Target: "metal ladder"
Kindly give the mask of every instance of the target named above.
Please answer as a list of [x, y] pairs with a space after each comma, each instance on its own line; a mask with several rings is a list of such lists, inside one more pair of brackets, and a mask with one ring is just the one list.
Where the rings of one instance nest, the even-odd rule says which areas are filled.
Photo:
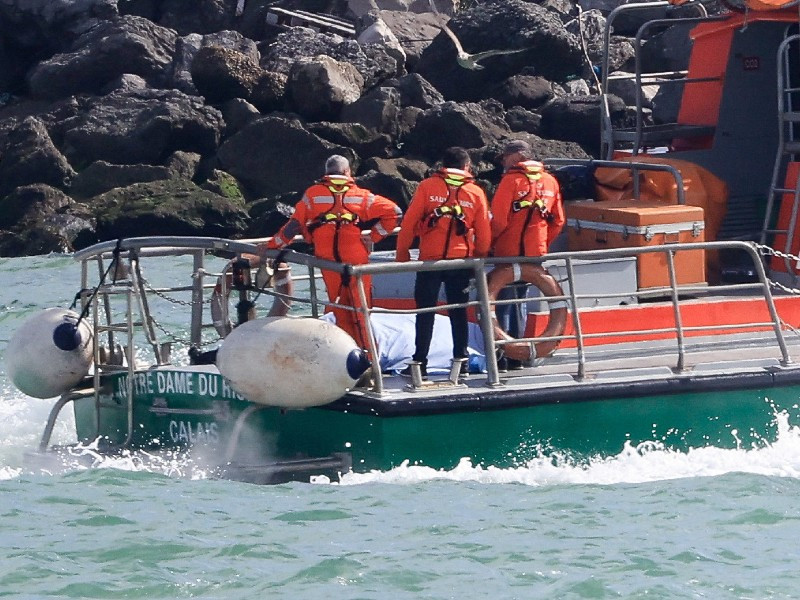
[[[601, 68], [601, 159], [612, 160], [616, 149], [628, 150], [635, 156], [649, 148], [667, 145], [675, 138], [699, 137], [713, 135], [715, 128], [710, 126], [674, 123], [662, 124], [647, 124], [644, 114], [644, 87], [648, 85], [686, 85], [717, 80], [719, 78], [688, 78], [688, 70], [677, 70], [665, 72], [643, 72], [642, 50], [645, 41], [652, 30], [661, 31], [668, 27], [679, 25], [691, 25], [707, 21], [720, 20], [720, 17], [709, 17], [704, 5], [698, 2], [687, 3], [684, 7], [693, 6], [699, 14], [693, 17], [668, 17], [649, 20], [640, 26], [633, 42], [635, 66], [633, 74], [610, 74], [610, 50], [614, 20], [621, 14], [642, 10], [651, 11], [655, 8], [667, 9], [672, 3], [665, 1], [624, 3], [612, 10], [606, 19], [603, 42], [603, 54]], [[616, 127], [612, 122], [608, 97], [610, 83], [615, 80], [633, 80], [636, 92], [635, 123], [633, 127]]]
[[[165, 348], [158, 344], [140, 271], [138, 259], [133, 253], [129, 253], [125, 276], [110, 283], [103, 283], [92, 299], [90, 309], [92, 316], [94, 341], [94, 399], [97, 405], [98, 415], [104, 409], [125, 409], [127, 414], [127, 433], [123, 448], [131, 443], [134, 431], [133, 422], [133, 385], [136, 366], [135, 353], [135, 337], [138, 329], [143, 331], [147, 340], [152, 345], [158, 366], [168, 361]], [[126, 401], [124, 405], [113, 402], [104, 402], [101, 397], [101, 379], [104, 374], [127, 372]], [[108, 354], [103, 356], [104, 349], [99, 341], [103, 335], [107, 335], [108, 345]], [[120, 348], [124, 348], [125, 364], [117, 354]], [[104, 273], [103, 259], [98, 259], [99, 273]], [[125, 336], [124, 345], [120, 346], [116, 341], [119, 336]], [[122, 296], [122, 303], [113, 300]], [[138, 313], [138, 320], [133, 316]]]
[[[800, 211], [800, 177], [793, 187], [784, 187], [790, 163], [797, 162], [800, 154], [800, 89], [792, 79], [790, 51], [794, 50], [796, 54], [800, 53], [800, 34], [788, 35], [779, 46], [777, 60], [778, 146], [767, 200], [763, 225], [760, 240], [761, 244], [773, 244], [777, 235], [785, 235], [785, 244], [779, 249], [790, 255], [797, 232], [797, 224]], [[776, 228], [782, 199], [785, 194], [791, 194], [793, 198], [788, 225], [784, 228]], [[787, 273], [797, 280], [799, 266], [788, 257], [784, 258]]]

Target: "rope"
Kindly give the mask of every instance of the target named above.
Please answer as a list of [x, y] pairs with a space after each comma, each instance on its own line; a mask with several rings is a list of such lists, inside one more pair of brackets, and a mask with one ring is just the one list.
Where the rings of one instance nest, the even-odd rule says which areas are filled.
[[583, 11], [580, 4], [576, 4], [578, 13], [577, 22], [578, 22], [579, 34], [583, 54], [586, 60], [596, 84], [599, 95], [602, 94], [602, 86], [588, 53], [588, 47], [586, 42], [582, 16], [583, 16]]
[[122, 242], [122, 238], [118, 238], [116, 245], [112, 253], [113, 258], [108, 267], [103, 274], [98, 284], [94, 289], [82, 311], [75, 325], [76, 330], [84, 318], [88, 315], [91, 305], [101, 286], [102, 286], [112, 267], [116, 269], [119, 262], [119, 256]]

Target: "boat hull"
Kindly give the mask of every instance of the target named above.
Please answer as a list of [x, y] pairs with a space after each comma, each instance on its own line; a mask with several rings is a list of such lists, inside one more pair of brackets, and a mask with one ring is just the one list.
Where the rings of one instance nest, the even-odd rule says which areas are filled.
[[129, 434], [125, 375], [110, 376], [106, 389], [114, 390], [96, 402], [90, 397], [74, 401], [78, 439], [88, 443], [99, 437], [112, 445], [139, 448], [192, 448], [193, 455], [207, 458], [215, 464], [263, 465], [286, 460], [322, 459], [347, 454], [355, 471], [385, 470], [407, 462], [448, 470], [465, 458], [483, 466], [514, 467], [540, 455], [558, 455], [575, 461], [618, 454], [625, 446], [653, 442], [681, 452], [694, 447], [748, 447], [768, 444], [777, 438], [777, 414], [786, 411], [790, 424], [800, 423], [800, 386], [788, 386], [592, 399], [585, 393], [548, 402], [530, 396], [531, 406], [517, 393], [517, 404], [483, 402], [469, 394], [429, 413], [376, 410], [371, 402], [352, 395], [325, 407], [291, 410], [253, 405], [237, 395], [218, 373], [175, 370], [152, 370], [135, 375], [139, 381], [133, 385], [132, 427]]

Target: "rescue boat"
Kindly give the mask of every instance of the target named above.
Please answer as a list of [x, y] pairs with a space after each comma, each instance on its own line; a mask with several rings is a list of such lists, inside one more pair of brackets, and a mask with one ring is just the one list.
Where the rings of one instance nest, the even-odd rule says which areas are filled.
[[[797, 6], [758, 2], [709, 17], [701, 4], [656, 2], [621, 5], [608, 16], [605, 43], [608, 49], [614, 21], [623, 14], [648, 11], [636, 37], [636, 73], [629, 75], [609, 73], [608, 52], [601, 65], [600, 92], [605, 100], [622, 78], [633, 81], [637, 109], [632, 127], [618, 127], [607, 111], [602, 117], [602, 157], [589, 161], [544, 159], [549, 169], [578, 168], [592, 174], [594, 198], [567, 202], [567, 228], [546, 257], [394, 263], [392, 253], [376, 252], [368, 265], [339, 264], [292, 251], [267, 253], [274, 265], [254, 265], [255, 241], [179, 237], [135, 238], [101, 243], [75, 253], [82, 275], [75, 306], [34, 316], [10, 342], [5, 355], [15, 357], [9, 376], [26, 394], [57, 397], [35, 457], [58, 455], [50, 435], [65, 407], [74, 411], [77, 443], [105, 452], [185, 449], [209, 460], [220, 476], [261, 483], [394, 467], [406, 461], [448, 470], [467, 457], [474, 464], [514, 467], [546, 452], [579, 460], [656, 443], [679, 451], [706, 445], [725, 447], [767, 444], [776, 438], [778, 422], [800, 423], [800, 285], [799, 113], [800, 43]], [[468, 268], [476, 281], [468, 306], [472, 316], [471, 356], [466, 367], [447, 358], [430, 366], [427, 380], [413, 368], [411, 380], [400, 375], [413, 348], [413, 277], [421, 270]], [[363, 289], [363, 277], [372, 278], [374, 306], [357, 308], [370, 325], [366, 349], [321, 317], [330, 304], [321, 294], [320, 271], [327, 269], [351, 278]], [[641, 52], [646, 40], [669, 27], [683, 27], [693, 43], [686, 69], [644, 73]], [[664, 95], [678, 89], [674, 119], [654, 120], [644, 89], [656, 85]], [[528, 318], [521, 337], [511, 337], [494, 317], [500, 304], [516, 305]], [[526, 288], [524, 297], [504, 299], [498, 291], [513, 281]], [[159, 283], [157, 275], [184, 264], [185, 279]], [[519, 370], [500, 370], [503, 355], [520, 360]], [[186, 314], [186, 323], [175, 323], [176, 307]]]

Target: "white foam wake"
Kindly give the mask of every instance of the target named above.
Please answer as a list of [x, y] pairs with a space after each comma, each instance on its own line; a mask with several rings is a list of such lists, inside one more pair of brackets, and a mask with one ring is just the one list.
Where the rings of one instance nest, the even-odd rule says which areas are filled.
[[[714, 476], [737, 472], [783, 477], [800, 478], [800, 427], [790, 426], [787, 413], [778, 413], [774, 416], [778, 432], [776, 441], [756, 447], [740, 447], [729, 449], [711, 447], [691, 448], [686, 453], [670, 449], [658, 442], [647, 442], [635, 446], [627, 442], [619, 454], [577, 461], [564, 454], [543, 451], [523, 466], [504, 468], [475, 465], [465, 458], [452, 470], [441, 470], [405, 463], [386, 472], [350, 473], [342, 477], [341, 485], [358, 485], [372, 483], [412, 484], [436, 479], [485, 483], [519, 483], [534, 486], [565, 484], [601, 484], [638, 483], [683, 478]], [[55, 474], [92, 468], [147, 472], [188, 479], [205, 479], [215, 476], [203, 457], [182, 451], [152, 453], [144, 451], [125, 452], [117, 456], [107, 456], [100, 453], [96, 444], [78, 445], [59, 455], [44, 468], [29, 468], [23, 465], [22, 453], [36, 447], [49, 407], [48, 401], [35, 401], [0, 392], [4, 397], [0, 410], [0, 481], [16, 478], [25, 473]], [[68, 437], [73, 426], [71, 415], [56, 430], [56, 437]], [[323, 484], [332, 483], [326, 476], [312, 478], [312, 483]]]
[[[665, 448], [662, 443], [648, 442], [635, 446], [627, 443], [619, 454], [609, 457], [599, 457], [578, 463], [558, 454], [544, 454], [519, 467], [508, 468], [474, 465], [467, 459], [463, 459], [453, 470], [445, 471], [405, 463], [387, 472], [349, 473], [342, 478], [341, 485], [356, 485], [375, 482], [401, 484], [414, 483], [437, 479], [486, 483], [518, 483], [535, 486], [562, 484], [601, 484], [638, 483], [682, 478], [714, 476], [735, 472], [785, 477], [800, 478], [800, 428], [789, 425], [787, 413], [776, 414], [778, 436], [776, 442], [757, 448], [742, 448], [726, 449], [714, 447], [694, 448], [681, 452]], [[327, 478], [316, 478], [314, 483], [328, 483]]]
[[211, 473], [202, 465], [202, 461], [195, 459], [190, 451], [179, 450], [152, 452], [144, 450], [129, 451], [125, 450], [115, 455], [104, 455], [98, 448], [98, 439], [89, 444], [77, 444], [53, 456], [48, 466], [39, 468], [38, 472], [52, 474], [91, 469], [111, 469], [123, 471], [153, 473], [171, 477], [187, 479], [207, 479]]

